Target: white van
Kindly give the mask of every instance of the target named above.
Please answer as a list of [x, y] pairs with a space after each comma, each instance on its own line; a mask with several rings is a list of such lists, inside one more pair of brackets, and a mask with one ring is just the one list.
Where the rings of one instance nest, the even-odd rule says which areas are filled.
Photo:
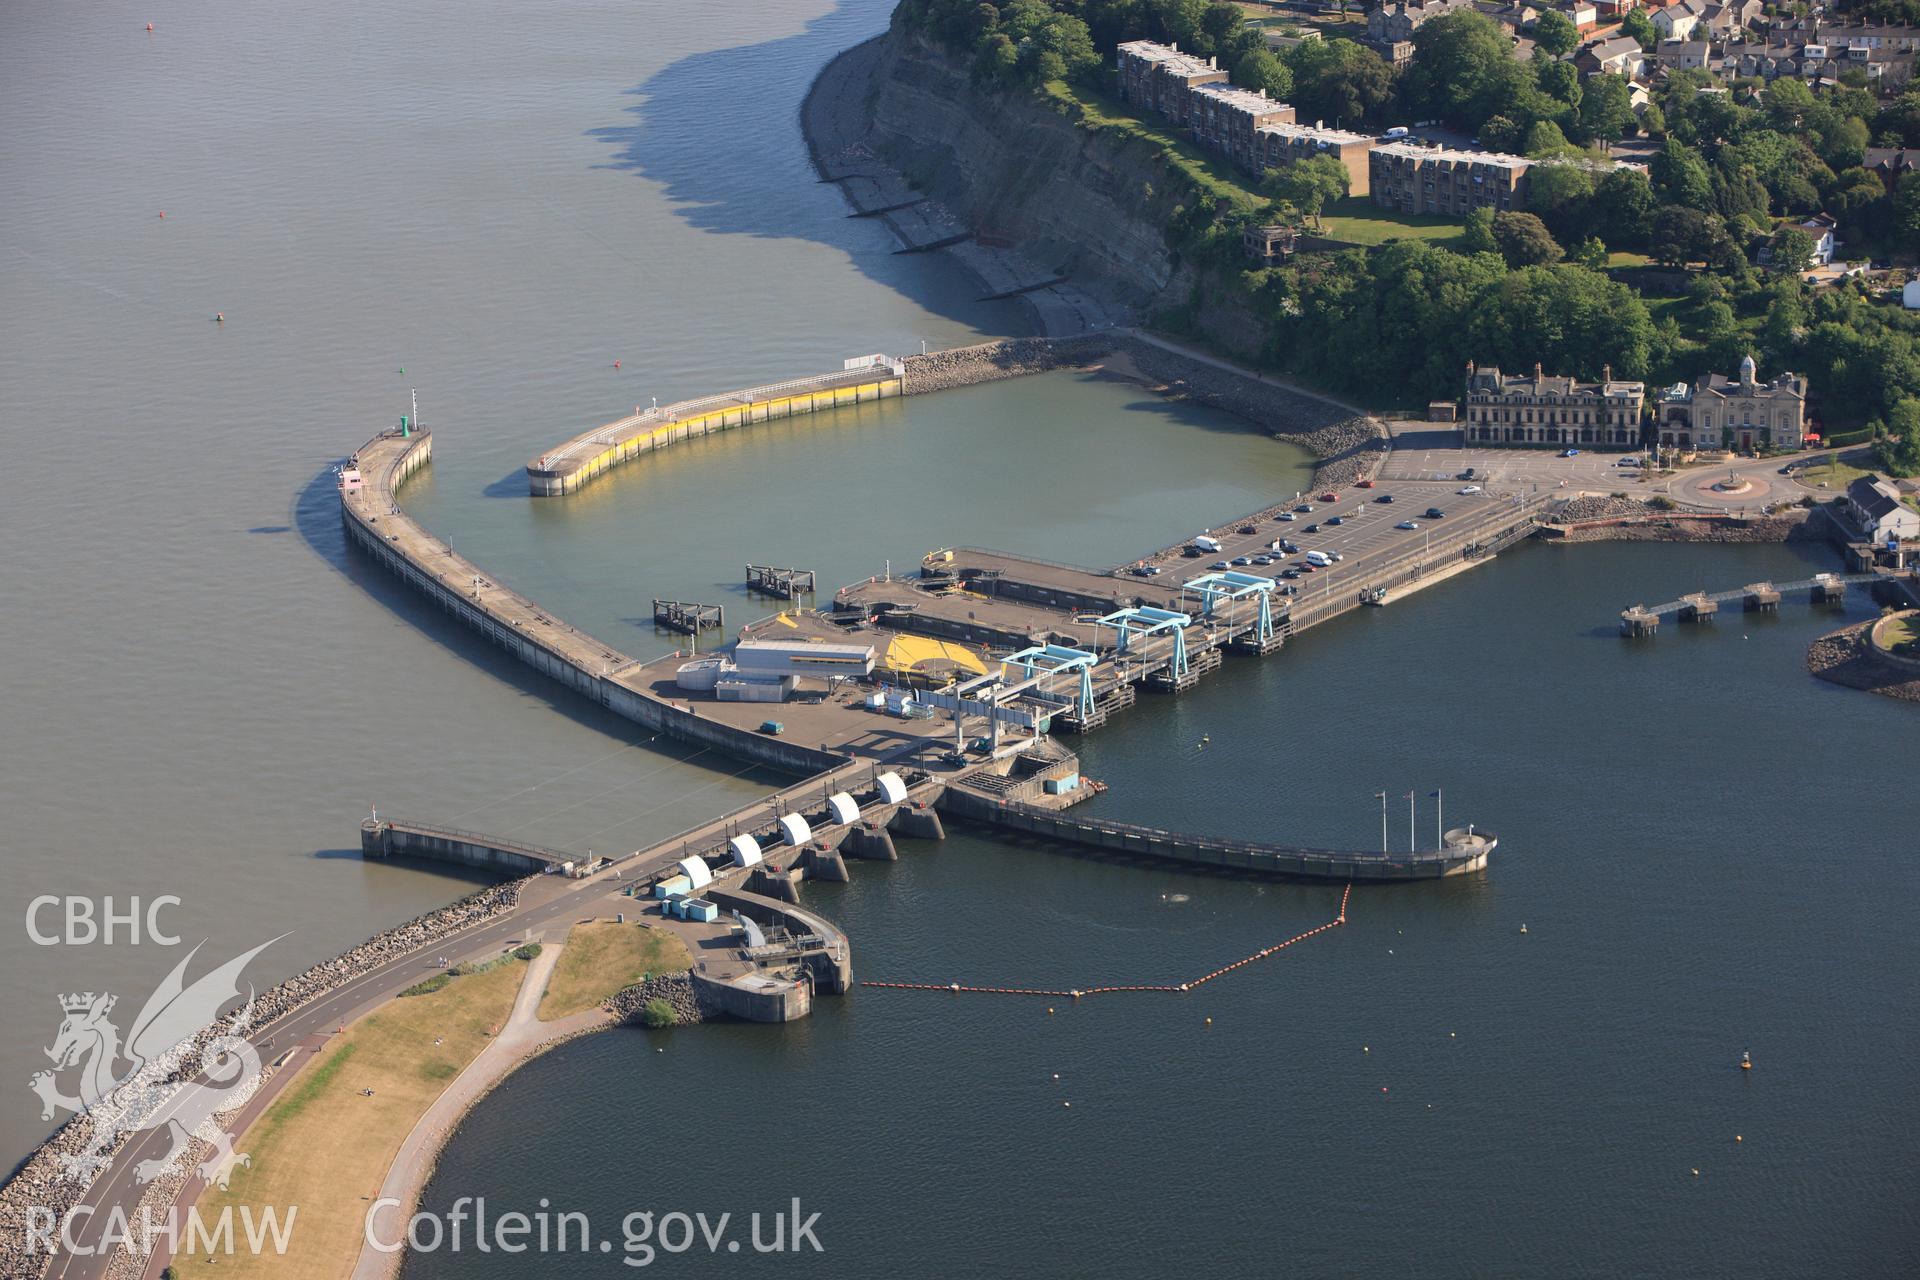
[[1217, 553], [1222, 549], [1219, 541], [1212, 537], [1203, 535], [1192, 538], [1192, 545], [1204, 553]]
[[1317, 550], [1310, 550], [1304, 556], [1305, 561], [1318, 567], [1330, 567], [1334, 562], [1333, 558], [1323, 551]]

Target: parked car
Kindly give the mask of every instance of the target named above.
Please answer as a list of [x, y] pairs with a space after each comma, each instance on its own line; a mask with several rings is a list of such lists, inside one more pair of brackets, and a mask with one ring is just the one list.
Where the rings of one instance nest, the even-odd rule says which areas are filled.
[[1402, 530], [1416, 530], [1421, 526], [1415, 521], [1411, 520], [1407, 520], [1399, 523], [1396, 528]]
[[1375, 503], [1380, 504], [1392, 504], [1395, 500], [1393, 494], [1382, 494], [1374, 499]]
[[1469, 467], [1459, 474], [1458, 478], [1464, 480], [1472, 480], [1476, 478], [1476, 469], [1473, 467]]
[[1279, 549], [1287, 554], [1296, 554], [1300, 553], [1301, 549], [1298, 545], [1291, 542], [1283, 540], [1279, 545]]
[[1443, 518], [1445, 514], [1443, 510], [1437, 507], [1429, 507], [1424, 514], [1425, 518], [1432, 520]]
[[1319, 532], [1320, 527], [1318, 523], [1314, 523], [1306, 526], [1302, 532], [1309, 535]]
[[1333, 503], [1339, 501], [1339, 495], [1337, 491], [1330, 490], [1320, 495], [1319, 501], [1323, 503]]
[[1296, 517], [1293, 512], [1280, 512], [1276, 518], [1280, 522], [1291, 522], [1295, 521]]
[[1274, 558], [1270, 555], [1262, 553], [1252, 557], [1252, 564], [1259, 566], [1267, 566], [1274, 563]]
[[1564, 458], [1571, 458], [1579, 456], [1581, 451], [1576, 448], [1562, 450], [1560, 456]]
[[1615, 465], [1619, 467], [1638, 467], [1642, 464], [1637, 456], [1629, 455], [1618, 460]]
[[1362, 489], [1371, 489], [1375, 487], [1375, 482], [1370, 478], [1363, 478], [1355, 481], [1355, 487]]
[[1290, 581], [1298, 579], [1301, 575], [1301, 570], [1296, 567], [1290, 567], [1282, 572], [1279, 576], [1282, 578]]
[[1279, 589], [1281, 594], [1291, 597], [1298, 596], [1299, 592], [1298, 586], [1288, 584], [1283, 586]]
[[1327, 519], [1326, 524], [1330, 526], [1338, 526], [1344, 524], [1345, 517], [1336, 515]]
[[1302, 503], [1295, 506], [1293, 510], [1298, 513], [1311, 513], [1314, 509], [1310, 503]]
[[1210, 568], [1216, 571], [1222, 571], [1230, 569], [1232, 567], [1227, 560], [1220, 560], [1213, 563]]
[[1243, 535], [1255, 534], [1256, 530], [1255, 526], [1250, 523], [1239, 526], [1237, 532]]
[[1245, 567], [1251, 565], [1251, 557], [1243, 555], [1234, 558], [1231, 562], [1232, 567]]
[[1134, 576], [1143, 577], [1151, 576], [1151, 567], [1144, 565], [1137, 565], [1132, 567], [1130, 571]]
[[1476, 495], [1484, 492], [1481, 486], [1474, 484], [1469, 484], [1459, 489], [1457, 493], [1461, 495]]

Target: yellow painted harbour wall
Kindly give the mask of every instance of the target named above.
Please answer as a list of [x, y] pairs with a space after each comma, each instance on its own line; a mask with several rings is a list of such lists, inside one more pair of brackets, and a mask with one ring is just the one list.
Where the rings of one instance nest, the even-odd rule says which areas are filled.
[[[740, 392], [729, 403], [681, 414], [679, 405], [662, 406], [584, 434], [527, 465], [530, 492], [535, 496], [556, 496], [575, 492], [603, 473], [639, 455], [684, 440], [743, 425], [904, 395], [904, 379], [889, 376], [849, 385], [759, 397], [755, 388]], [[604, 436], [610, 441], [589, 455], [577, 445]]]

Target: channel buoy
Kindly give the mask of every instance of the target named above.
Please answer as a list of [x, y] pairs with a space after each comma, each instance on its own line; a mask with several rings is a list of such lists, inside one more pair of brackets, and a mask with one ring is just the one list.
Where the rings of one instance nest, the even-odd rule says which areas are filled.
[[164, 219], [166, 215], [165, 215], [164, 211], [159, 211], [158, 216], [160, 219]]
[[215, 317], [213, 318], [216, 323], [224, 323], [224, 313], [216, 313]]
[[1751, 1070], [1753, 1065], [1751, 1061], [1750, 1051], [1743, 1051], [1742, 1060], [1740, 1065], [1742, 1070]]
[[1528, 933], [1528, 926], [1523, 922], [1518, 931], [1522, 934]]
[[1205, 1019], [1205, 1025], [1210, 1026], [1213, 1024], [1213, 1020], [1210, 1016]]
[[150, 33], [154, 31], [154, 24], [150, 22], [146, 24], [146, 30]]
[[621, 361], [617, 360], [613, 362], [613, 367], [617, 370], [621, 368]]

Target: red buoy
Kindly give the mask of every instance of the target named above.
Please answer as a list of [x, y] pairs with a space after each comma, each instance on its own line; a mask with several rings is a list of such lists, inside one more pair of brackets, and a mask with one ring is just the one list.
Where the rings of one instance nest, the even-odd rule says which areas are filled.
[[154, 31], [154, 26], [151, 22], [146, 25], [146, 30], [150, 33]]
[[158, 215], [160, 219], [164, 219], [165, 215], [164, 211], [160, 211]]
[[613, 367], [618, 370], [621, 366], [621, 362], [619, 360], [615, 360]]

